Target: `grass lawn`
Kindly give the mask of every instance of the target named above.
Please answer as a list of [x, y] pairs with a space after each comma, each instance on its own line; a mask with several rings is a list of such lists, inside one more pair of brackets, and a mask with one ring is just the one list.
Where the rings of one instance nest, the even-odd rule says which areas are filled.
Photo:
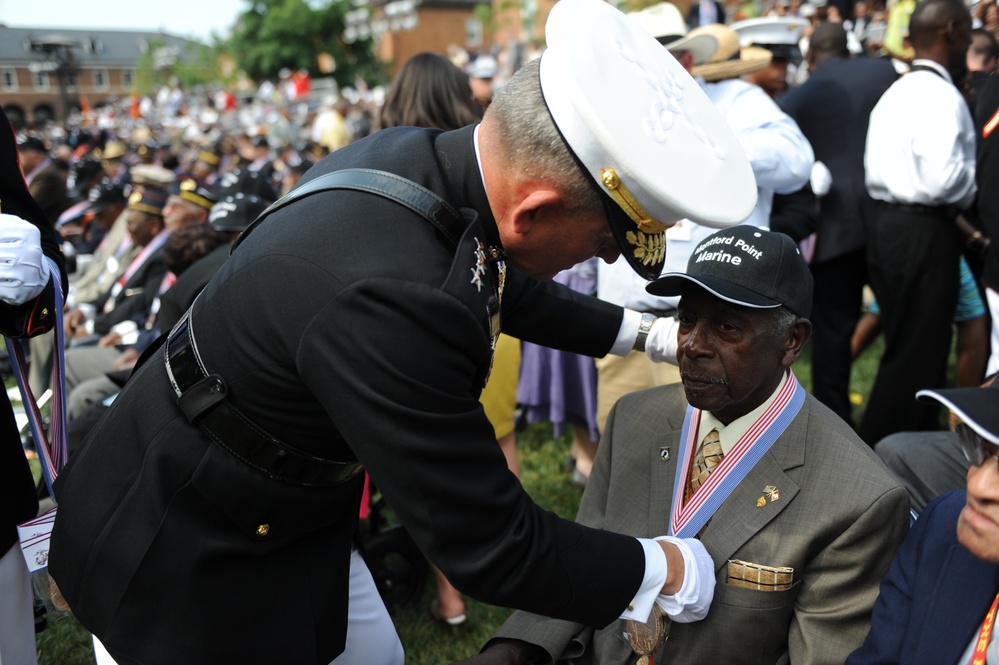
[[[427, 609], [433, 594], [430, 576], [421, 598], [398, 612], [396, 622], [407, 656], [407, 665], [438, 665], [455, 661], [476, 652], [510, 613], [507, 609], [493, 607], [466, 598], [468, 621], [456, 629], [431, 620]], [[541, 424], [530, 426], [518, 435], [518, 447], [522, 463], [524, 486], [538, 504], [570, 519], [574, 515], [582, 492], [569, 483], [569, 474], [562, 468], [569, 449], [569, 438], [553, 439], [550, 425]], [[88, 665], [93, 663], [89, 635], [71, 616], [48, 621], [50, 626], [38, 636], [39, 662], [43, 665]], [[883, 344], [879, 338], [854, 364], [852, 382], [855, 421], [859, 421], [864, 409], [864, 400], [872, 386]], [[811, 386], [810, 347], [796, 365], [796, 375], [807, 390]]]

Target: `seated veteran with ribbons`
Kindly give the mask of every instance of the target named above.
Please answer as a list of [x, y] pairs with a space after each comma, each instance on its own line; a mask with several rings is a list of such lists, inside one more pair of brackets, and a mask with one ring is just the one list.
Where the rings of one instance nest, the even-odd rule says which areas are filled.
[[696, 594], [680, 594], [679, 578], [695, 576], [698, 562], [709, 558], [700, 542], [687, 536], [659, 541], [584, 527], [537, 507], [508, 467], [479, 401], [500, 330], [530, 342], [595, 356], [644, 348], [654, 318], [590, 298], [549, 281], [557, 273], [591, 257], [626, 260], [649, 280], [659, 276], [665, 252], [664, 228], [684, 217], [724, 227], [747, 217], [756, 200], [752, 170], [736, 139], [702, 91], [664, 48], [603, 0], [560, 0], [548, 16], [545, 54], [517, 72], [494, 98], [481, 123], [452, 131], [401, 127], [382, 130], [333, 153], [311, 169], [293, 191], [262, 214], [235, 242], [231, 255], [159, 347], [153, 347], [59, 477], [49, 570], [80, 623], [93, 632], [119, 665], [313, 664], [402, 663], [403, 648], [355, 542], [363, 466], [422, 551], [458, 589], [487, 602], [603, 627], [631, 616], [646, 619], [659, 595], [696, 618], [707, 608], [715, 579], [709, 574]]
[[842, 420], [804, 391], [790, 369], [811, 333], [812, 282], [808, 268], [790, 237], [753, 227], [739, 226], [710, 235], [694, 250], [685, 273], [669, 273], [647, 287], [656, 295], [679, 295], [677, 357], [682, 382], [624, 396], [612, 410], [576, 520], [585, 525], [642, 538], [662, 533], [699, 540], [711, 556], [707, 575], [685, 576], [678, 597], [697, 594], [697, 585], [715, 581], [714, 597], [704, 619], [697, 620], [670, 598], [656, 603], [655, 632], [644, 640], [635, 626], [620, 622], [601, 629], [522, 612], [514, 613], [480, 654], [465, 663], [594, 663], [602, 665], [669, 663], [692, 665], [841, 663], [867, 632], [879, 582], [908, 529], [908, 497], [881, 462]]
[[862, 647], [848, 657], [847, 665], [887, 665], [990, 664], [997, 662], [996, 618], [999, 605], [999, 415], [999, 382], [982, 387], [918, 391], [918, 400], [940, 402], [963, 421], [955, 427], [961, 448], [969, 464], [966, 489], [950, 491], [931, 501], [921, 513], [898, 552], [882, 585], [874, 610], [870, 632]]

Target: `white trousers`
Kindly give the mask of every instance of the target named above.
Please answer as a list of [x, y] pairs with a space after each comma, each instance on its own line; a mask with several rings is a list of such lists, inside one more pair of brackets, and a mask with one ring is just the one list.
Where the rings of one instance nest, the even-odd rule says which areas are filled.
[[358, 551], [354, 550], [351, 555], [350, 572], [348, 621], [345, 651], [333, 661], [331, 665], [353, 665], [363, 663], [377, 663], [387, 665], [404, 665], [404, 655], [402, 645], [390, 616], [379, 594], [372, 576]]
[[37, 661], [33, 606], [34, 602], [29, 573], [18, 543], [15, 543], [0, 560], [0, 665], [37, 665]]
[[[383, 602], [370, 572], [359, 553], [355, 550], [351, 554], [350, 569], [348, 622], [345, 651], [333, 661], [330, 665], [353, 665], [365, 663], [384, 665], [404, 665], [403, 648], [393, 623]], [[101, 644], [94, 636], [95, 657], [98, 665], [117, 665]]]

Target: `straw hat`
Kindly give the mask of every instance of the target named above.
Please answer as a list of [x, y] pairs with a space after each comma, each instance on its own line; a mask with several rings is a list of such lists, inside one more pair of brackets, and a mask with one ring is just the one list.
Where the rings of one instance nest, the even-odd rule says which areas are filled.
[[715, 52], [702, 64], [695, 63], [691, 71], [691, 75], [703, 77], [706, 81], [720, 81], [738, 77], [765, 68], [772, 59], [772, 53], [766, 49], [757, 47], [740, 47], [738, 34], [730, 28], [719, 24], [712, 24], [694, 29], [688, 33], [688, 38], [704, 33], [714, 37], [718, 46]]
[[639, 11], [629, 13], [627, 16], [673, 53], [677, 51], [688, 51], [692, 53], [695, 64], [702, 64], [717, 48], [717, 42], [711, 35], [703, 34], [689, 38], [686, 25], [679, 9], [671, 2], [662, 2]]

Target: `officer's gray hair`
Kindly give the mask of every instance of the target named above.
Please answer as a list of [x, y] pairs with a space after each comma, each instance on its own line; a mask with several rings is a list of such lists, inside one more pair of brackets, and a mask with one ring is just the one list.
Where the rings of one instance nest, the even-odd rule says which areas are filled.
[[551, 183], [560, 189], [571, 209], [601, 210], [601, 203], [595, 185], [581, 169], [557, 129], [545, 103], [541, 89], [539, 71], [540, 59], [536, 59], [522, 66], [497, 93], [486, 113], [494, 120], [510, 166], [528, 175]]
[[785, 306], [780, 306], [773, 310], [772, 331], [774, 336], [781, 336], [788, 332], [790, 329], [800, 317]]

